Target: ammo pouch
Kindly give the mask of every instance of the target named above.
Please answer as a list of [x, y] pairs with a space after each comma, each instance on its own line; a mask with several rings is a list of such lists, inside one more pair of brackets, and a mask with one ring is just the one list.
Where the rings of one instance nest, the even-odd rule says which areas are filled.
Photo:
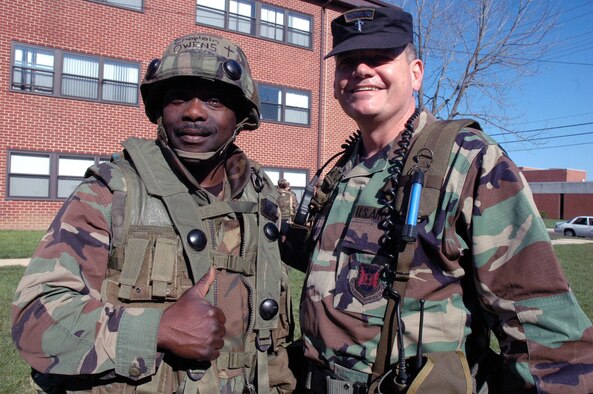
[[[473, 381], [467, 360], [464, 353], [458, 350], [443, 352], [425, 353], [422, 358], [422, 365], [420, 369], [414, 373], [410, 382], [406, 385], [398, 384], [396, 377], [398, 372], [398, 365], [394, 364], [380, 379], [377, 393], [381, 394], [396, 393], [418, 394], [431, 393], [464, 393], [471, 394], [473, 389]], [[413, 370], [416, 361], [416, 357], [412, 357], [405, 361], [409, 370]]]

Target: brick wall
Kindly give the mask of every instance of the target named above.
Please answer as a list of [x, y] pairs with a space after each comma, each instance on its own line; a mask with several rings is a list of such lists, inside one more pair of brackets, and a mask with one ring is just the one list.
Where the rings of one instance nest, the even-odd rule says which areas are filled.
[[[306, 169], [312, 174], [318, 166], [339, 149], [345, 138], [355, 130], [355, 125], [343, 112], [332, 96], [333, 60], [321, 63], [321, 58], [332, 47], [328, 23], [344, 9], [336, 8], [321, 10], [320, 2], [296, 0], [270, 0], [265, 3], [311, 15], [313, 19], [313, 48], [309, 49], [277, 43], [246, 35], [195, 25], [195, 0], [145, 0], [142, 13], [82, 0], [37, 0], [29, 1], [0, 2], [0, 79], [0, 101], [3, 107], [0, 116], [0, 132], [3, 136], [0, 151], [0, 229], [45, 229], [63, 201], [11, 200], [6, 198], [7, 150], [14, 150], [102, 155], [120, 150], [119, 142], [129, 136], [153, 137], [155, 128], [145, 117], [142, 105], [136, 106], [116, 105], [10, 91], [11, 43], [15, 42], [141, 63], [141, 76], [151, 59], [158, 57], [173, 38], [195, 31], [203, 31], [225, 36], [240, 45], [247, 55], [254, 77], [258, 81], [311, 92], [311, 126], [294, 126], [266, 122], [256, 131], [245, 131], [238, 137], [238, 143], [251, 157], [267, 166]], [[326, 23], [325, 38], [321, 33], [322, 22]]]
[[566, 194], [564, 197], [564, 219], [568, 219], [572, 218], [576, 216], [583, 216], [581, 215], [593, 216], [593, 194]]
[[586, 181], [586, 171], [582, 170], [564, 169], [533, 169], [521, 168], [526, 179], [530, 182], [582, 182]]
[[534, 194], [534, 201], [542, 217], [547, 218], [557, 219], [561, 217], [560, 212], [561, 208], [561, 202], [560, 195], [556, 194]]

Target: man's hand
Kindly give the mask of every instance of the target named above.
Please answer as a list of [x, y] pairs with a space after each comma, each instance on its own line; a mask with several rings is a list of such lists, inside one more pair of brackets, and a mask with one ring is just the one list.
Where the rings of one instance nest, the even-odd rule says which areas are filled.
[[219, 358], [220, 350], [223, 346], [223, 338], [226, 332], [224, 326], [226, 319], [222, 311], [208, 302], [204, 298], [215, 279], [216, 271], [213, 267], [192, 287], [181, 296], [179, 300], [165, 310], [161, 318], [158, 335], [158, 347], [165, 349], [180, 357], [203, 361]]

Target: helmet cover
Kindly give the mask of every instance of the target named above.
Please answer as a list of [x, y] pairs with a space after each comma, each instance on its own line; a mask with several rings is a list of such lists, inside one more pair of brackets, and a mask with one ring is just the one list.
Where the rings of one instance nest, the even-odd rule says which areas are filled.
[[246, 119], [237, 119], [244, 122], [241, 129], [253, 130], [259, 126], [260, 118], [260, 102], [256, 85], [253, 80], [247, 59], [241, 48], [229, 40], [214, 35], [198, 33], [194, 33], [176, 39], [166, 48], [161, 58], [152, 60], [148, 66], [140, 88], [145, 107], [146, 114], [151, 122], [156, 123], [161, 113], [163, 93], [169, 79], [179, 77], [197, 77], [212, 81], [218, 81], [232, 86], [243, 100], [243, 108], [230, 108], [239, 113], [246, 114]]

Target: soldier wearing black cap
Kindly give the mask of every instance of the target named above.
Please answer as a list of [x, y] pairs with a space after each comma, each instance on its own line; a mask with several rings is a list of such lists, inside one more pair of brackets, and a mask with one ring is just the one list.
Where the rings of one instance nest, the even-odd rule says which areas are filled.
[[[360, 133], [324, 179], [320, 193], [313, 198], [308, 217], [313, 223], [309, 243], [310, 262], [301, 304], [301, 327], [309, 366], [305, 386], [313, 393], [475, 392], [486, 387], [491, 392], [592, 392], [593, 384], [593, 327], [576, 301], [564, 277], [525, 180], [504, 151], [471, 120], [437, 121], [431, 113], [416, 107], [415, 94], [421, 86], [424, 67], [413, 46], [412, 15], [396, 7], [353, 9], [332, 21], [333, 48], [326, 57], [335, 57], [334, 95], [346, 113], [357, 123]], [[495, 333], [500, 345], [500, 356], [489, 350], [489, 332]]]

